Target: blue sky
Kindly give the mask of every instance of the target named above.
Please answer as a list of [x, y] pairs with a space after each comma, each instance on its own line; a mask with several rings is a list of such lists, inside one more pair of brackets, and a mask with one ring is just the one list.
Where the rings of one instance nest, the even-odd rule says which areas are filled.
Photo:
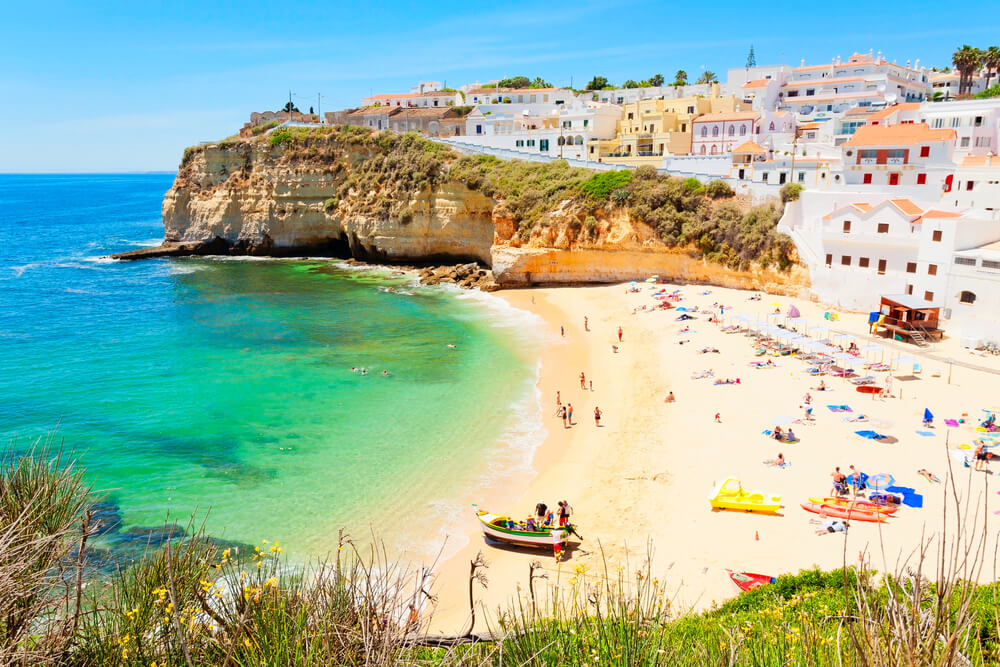
[[130, 171], [175, 169], [184, 146], [233, 134], [253, 111], [279, 108], [293, 90], [296, 104], [305, 111], [323, 93], [322, 110], [352, 106], [370, 92], [404, 92], [419, 80], [445, 80], [449, 85], [513, 75], [542, 76], [557, 85], [582, 85], [596, 73], [616, 82], [684, 69], [695, 78], [705, 67], [723, 78], [727, 68], [743, 66], [752, 43], [759, 64], [821, 62], [872, 48], [901, 63], [919, 58], [924, 64], [950, 64], [950, 53], [964, 42], [981, 48], [1000, 41], [1000, 17], [995, 0], [964, 2], [960, 14], [942, 14], [940, 4], [917, 0], [900, 9], [898, 3], [847, 2], [805, 5], [728, 2], [671, 4], [660, 2], [489, 3], [369, 2], [132, 2], [59, 2], [5, 3], [0, 26], [0, 116], [7, 131], [0, 147], [0, 172]]

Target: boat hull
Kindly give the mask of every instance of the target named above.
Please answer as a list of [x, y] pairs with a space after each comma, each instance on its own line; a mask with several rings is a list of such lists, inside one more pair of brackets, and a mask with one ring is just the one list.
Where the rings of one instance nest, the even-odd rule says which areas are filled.
[[854, 508], [849, 508], [817, 503], [802, 503], [801, 506], [806, 511], [825, 516], [829, 518], [837, 518], [852, 521], [873, 522], [884, 522], [888, 516], [884, 513], [865, 510]]
[[550, 528], [543, 531], [513, 530], [496, 525], [495, 522], [505, 522], [508, 517], [479, 510], [477, 517], [485, 537], [493, 541], [522, 547], [551, 549], [554, 544], [562, 544], [570, 537], [568, 526]]

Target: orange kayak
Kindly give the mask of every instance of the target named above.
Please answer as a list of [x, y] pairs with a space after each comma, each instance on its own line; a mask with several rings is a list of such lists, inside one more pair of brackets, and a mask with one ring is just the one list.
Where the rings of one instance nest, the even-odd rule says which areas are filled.
[[853, 500], [842, 498], [827, 497], [823, 498], [811, 497], [809, 501], [817, 504], [842, 507], [849, 509], [855, 509], [887, 514], [893, 514], [900, 508], [881, 505], [869, 501], [859, 500]]
[[804, 510], [831, 518], [837, 518], [852, 521], [875, 522], [884, 522], [888, 516], [884, 513], [871, 511], [869, 510], [844, 507], [833, 505], [829, 505], [818, 503], [802, 503], [801, 506]]

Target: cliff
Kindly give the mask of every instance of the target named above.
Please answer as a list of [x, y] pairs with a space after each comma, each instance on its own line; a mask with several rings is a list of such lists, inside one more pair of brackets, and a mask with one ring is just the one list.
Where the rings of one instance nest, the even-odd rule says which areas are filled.
[[605, 282], [644, 278], [654, 274], [695, 282], [711, 282], [739, 287], [796, 290], [807, 282], [802, 270], [793, 270], [792, 246], [772, 235], [777, 216], [772, 206], [749, 244], [739, 238], [751, 209], [747, 203], [725, 195], [718, 201], [694, 186], [648, 172], [599, 174], [560, 163], [535, 164], [458, 156], [447, 148], [416, 136], [348, 128], [279, 130], [257, 137], [232, 139], [186, 150], [175, 182], [163, 200], [164, 245], [117, 255], [120, 259], [184, 254], [325, 255], [375, 262], [430, 264], [476, 262], [492, 269], [478, 284], [521, 285], [544, 282]]

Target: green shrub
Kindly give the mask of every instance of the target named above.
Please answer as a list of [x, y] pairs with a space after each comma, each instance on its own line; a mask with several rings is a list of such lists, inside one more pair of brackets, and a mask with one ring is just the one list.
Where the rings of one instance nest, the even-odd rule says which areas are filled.
[[781, 201], [785, 203], [798, 200], [803, 189], [803, 186], [797, 183], [787, 183], [781, 188], [780, 193]]
[[610, 195], [610, 199], [615, 205], [622, 206], [626, 203], [631, 193], [626, 188], [619, 188], [612, 191]]
[[683, 181], [683, 185], [686, 190], [693, 193], [702, 191], [703, 187], [701, 181], [694, 177], [689, 177]]
[[734, 193], [733, 189], [724, 181], [716, 179], [710, 182], [703, 187], [706, 195], [714, 199], [733, 197]]
[[328, 211], [330, 211], [337, 207], [339, 200], [335, 197], [331, 197], [326, 199], [324, 203], [324, 208]]
[[618, 170], [595, 174], [581, 186], [582, 190], [591, 197], [598, 200], [606, 200], [614, 190], [619, 189], [629, 184], [633, 177], [632, 171], [628, 170]]
[[597, 235], [597, 222], [596, 218], [592, 215], [588, 215], [585, 219], [583, 225], [584, 228], [590, 237], [593, 238]]
[[272, 133], [269, 140], [269, 146], [274, 147], [279, 146], [285, 143], [295, 141], [292, 132], [288, 130], [283, 130]]

